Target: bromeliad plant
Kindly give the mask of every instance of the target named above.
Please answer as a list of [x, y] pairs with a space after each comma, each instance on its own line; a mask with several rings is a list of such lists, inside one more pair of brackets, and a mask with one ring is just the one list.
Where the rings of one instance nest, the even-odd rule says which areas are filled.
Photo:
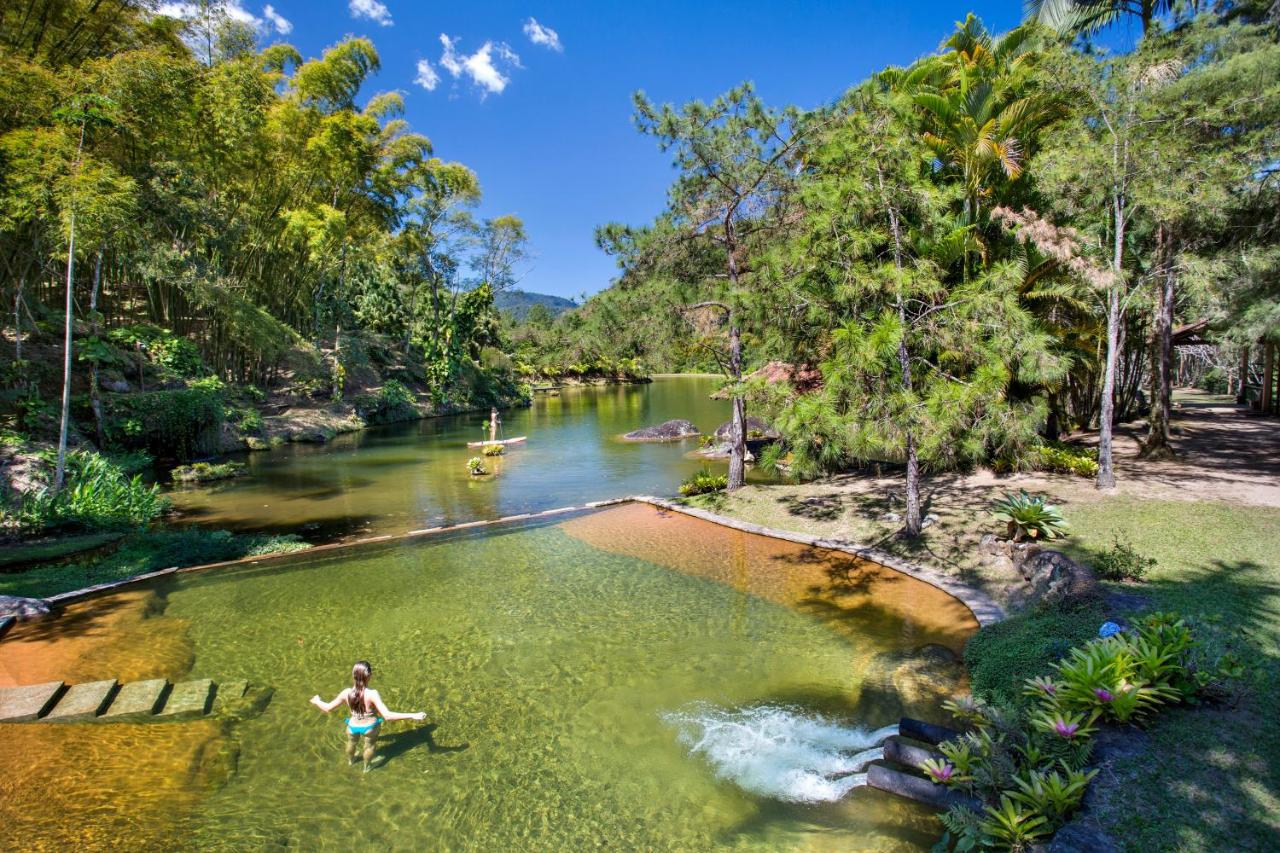
[[1028, 701], [1015, 708], [995, 708], [979, 699], [969, 698], [944, 703], [944, 708], [968, 727], [968, 732], [937, 747], [943, 756], [924, 763], [920, 768], [934, 782], [964, 791], [984, 803], [980, 811], [957, 805], [942, 816], [947, 832], [934, 851], [965, 851], [981, 848], [1021, 850], [1057, 831], [1079, 806], [1097, 771], [1087, 769], [1093, 737], [1100, 722], [1130, 723], [1143, 721], [1167, 704], [1197, 701], [1198, 697], [1231, 695], [1224, 687], [1246, 672], [1237, 651], [1201, 623], [1192, 623], [1175, 614], [1153, 613], [1140, 620], [1127, 632], [1108, 622], [1101, 637], [1073, 649], [1053, 667], [1054, 674], [1026, 680], [1023, 692]]
[[1060, 510], [1040, 496], [1031, 496], [1024, 490], [1016, 494], [1010, 493], [992, 504], [992, 512], [996, 519], [1007, 522], [1007, 537], [1016, 542], [1026, 539], [1050, 540], [1066, 536], [1067, 524]]

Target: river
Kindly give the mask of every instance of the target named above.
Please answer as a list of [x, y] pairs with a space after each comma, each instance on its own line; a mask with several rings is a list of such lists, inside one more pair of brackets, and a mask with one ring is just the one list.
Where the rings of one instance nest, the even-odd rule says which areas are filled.
[[728, 401], [709, 398], [722, 380], [708, 376], [670, 376], [645, 384], [564, 388], [558, 396], [536, 393], [532, 407], [502, 411], [504, 437], [527, 436], [527, 442], [509, 447], [503, 457], [486, 460], [492, 474], [475, 478], [466, 473], [466, 461], [480, 451], [465, 446], [486, 436], [487, 412], [433, 418], [342, 435], [325, 445], [295, 445], [245, 455], [246, 475], [231, 481], [175, 489], [171, 494], [181, 523], [242, 532], [298, 533], [314, 542], [361, 536], [400, 533], [415, 529], [537, 511], [634, 494], [674, 495], [681, 481], [702, 466], [724, 471], [726, 462], [697, 457], [698, 439], [672, 443], [640, 443], [621, 440], [622, 433], [675, 418], [689, 419], [703, 432], [710, 433], [731, 416]]

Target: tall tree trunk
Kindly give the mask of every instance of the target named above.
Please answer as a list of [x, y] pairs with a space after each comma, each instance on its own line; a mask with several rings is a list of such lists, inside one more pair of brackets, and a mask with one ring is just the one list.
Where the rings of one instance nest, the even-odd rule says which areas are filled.
[[[727, 486], [728, 491], [736, 490], [745, 484], [746, 435], [745, 420], [745, 398], [736, 391], [732, 399], [731, 447]], [[742, 354], [740, 330], [734, 311], [729, 309], [730, 373], [734, 381], [740, 383], [742, 378]], [[732, 212], [727, 214], [724, 225], [728, 272], [731, 291], [735, 296], [738, 286], [738, 269], [736, 255], [737, 246], [734, 231]]]
[[1156, 286], [1156, 303], [1151, 356], [1152, 396], [1148, 435], [1143, 448], [1143, 456], [1158, 458], [1172, 455], [1169, 434], [1169, 427], [1171, 411], [1171, 383], [1172, 331], [1174, 311], [1176, 277], [1172, 236], [1167, 226], [1160, 224], [1156, 230], [1158, 266]]
[[1103, 490], [1113, 489], [1115, 485], [1113, 458], [1113, 435], [1112, 424], [1114, 416], [1116, 370], [1120, 346], [1121, 307], [1120, 303], [1121, 289], [1123, 285], [1123, 253], [1126, 227], [1125, 204], [1125, 192], [1117, 185], [1112, 194], [1114, 237], [1112, 260], [1112, 278], [1107, 289], [1107, 341], [1099, 422], [1098, 474], [1096, 480], [1096, 488]]
[[[727, 486], [727, 490], [736, 490], [745, 484], [745, 402], [741, 394], [735, 393], [732, 398], [731, 450]], [[730, 373], [735, 381], [742, 381], [742, 359], [740, 330], [735, 318], [730, 314]]]
[[[905, 431], [906, 485], [906, 509], [903, 534], [908, 537], [915, 537], [921, 535], [922, 527], [918, 453], [913, 430], [908, 426]], [[909, 355], [904, 338], [900, 342], [898, 348], [898, 358], [901, 370], [904, 389], [910, 396], [913, 386], [910, 368]], [[905, 312], [899, 300], [899, 316], [905, 320]]]
[[65, 304], [64, 363], [64, 374], [62, 394], [60, 430], [56, 466], [52, 489], [55, 494], [61, 491], [65, 481], [72, 369], [74, 250], [75, 246], [75, 215], [73, 210], [70, 216], [70, 229], [67, 268]]
[[[921, 501], [920, 496], [918, 451], [912, 426], [909, 418], [904, 430], [904, 453], [906, 464], [906, 483], [905, 492], [906, 512], [902, 534], [907, 537], [918, 537], [922, 532]], [[909, 399], [913, 391], [913, 383], [910, 366], [910, 355], [907, 345], [908, 318], [903, 300], [899, 296], [896, 307], [902, 333], [897, 352], [903, 388]], [[888, 213], [894, 244], [894, 256], [895, 268], [901, 272], [903, 266], [903, 256], [901, 235], [897, 208], [888, 197], [884, 187], [882, 175], [877, 171], [877, 177], [882, 199]], [[967, 269], [967, 256], [964, 263]]]
[[1114, 416], [1114, 396], [1116, 369], [1119, 346], [1120, 304], [1119, 282], [1115, 280], [1108, 289], [1107, 334], [1107, 343], [1099, 421], [1098, 471], [1095, 485], [1099, 489], [1111, 489], [1115, 487], [1115, 479], [1113, 467], [1113, 438], [1112, 423]]
[[[100, 451], [105, 448], [105, 435], [103, 411], [100, 390], [98, 361], [95, 357], [90, 363], [90, 389], [91, 405], [95, 420], [96, 443]], [[96, 339], [100, 332], [98, 309], [104, 248], [100, 249], [96, 256], [89, 310], [92, 337]]]
[[[21, 327], [21, 310], [25, 280], [25, 275], [19, 278], [15, 293], [14, 304], [15, 336], [15, 361], [20, 363], [23, 357], [22, 353], [23, 335]], [[25, 370], [22, 371], [25, 379]]]

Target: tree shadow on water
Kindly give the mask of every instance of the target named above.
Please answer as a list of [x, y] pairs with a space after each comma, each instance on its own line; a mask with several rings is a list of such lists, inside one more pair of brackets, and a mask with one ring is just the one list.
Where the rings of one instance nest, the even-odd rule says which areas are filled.
[[435, 723], [428, 724], [392, 734], [385, 735], [379, 738], [378, 751], [385, 764], [418, 747], [425, 745], [430, 754], [460, 752], [469, 748], [469, 743], [454, 745], [443, 745], [436, 742], [434, 735], [439, 725]]

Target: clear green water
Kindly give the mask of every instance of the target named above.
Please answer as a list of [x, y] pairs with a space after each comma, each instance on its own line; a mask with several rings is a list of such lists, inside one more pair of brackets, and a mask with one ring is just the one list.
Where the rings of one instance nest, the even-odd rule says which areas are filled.
[[464, 462], [478, 452], [465, 444], [486, 437], [487, 414], [470, 414], [388, 426], [340, 436], [327, 446], [293, 445], [269, 452], [246, 454], [247, 478], [173, 492], [174, 503], [192, 523], [240, 531], [298, 532], [314, 540], [350, 535], [389, 533], [541, 510], [633, 494], [674, 494], [680, 482], [701, 466], [725, 467], [724, 461], [707, 462], [689, 455], [699, 446], [696, 439], [669, 444], [623, 442], [619, 436], [640, 427], [682, 417], [709, 434], [730, 417], [729, 403], [708, 397], [721, 383], [715, 377], [664, 377], [644, 385], [568, 388], [556, 397], [536, 393], [532, 407], [503, 411], [504, 436], [529, 436], [493, 465], [495, 475], [479, 479], [468, 476]]
[[[788, 791], [787, 761], [823, 715], [844, 730], [895, 723], [897, 709], [864, 698], [893, 688], [873, 663], [937, 638], [939, 629], [916, 622], [909, 601], [918, 592], [921, 610], [936, 610], [938, 591], [900, 575], [883, 580], [906, 605], [891, 613], [871, 599], [856, 599], [856, 616], [840, 623], [742, 590], [815, 572], [813, 557], [777, 550], [732, 586], [702, 577], [696, 555], [685, 572], [586, 544], [578, 524], [645, 524], [638, 509], [623, 507], [563, 522], [306, 556], [282, 564], [180, 576], [158, 587], [153, 619], [185, 622], [194, 656], [190, 678], [243, 679], [274, 687], [274, 697], [262, 715], [227, 726], [217, 751], [237, 757], [211, 787], [190, 760], [139, 768], [129, 785], [151, 793], [192, 789], [192, 802], [175, 811], [159, 804], [131, 830], [142, 850], [170, 838], [199, 849], [547, 850], [861, 850], [922, 849], [937, 837], [937, 823], [925, 812], [863, 787], [834, 802], [792, 802], [750, 791], [753, 781]], [[103, 756], [86, 745], [109, 725], [38, 727], [51, 742], [31, 761], [60, 791], [73, 776], [88, 790], [54, 813], [38, 808], [4, 816], [25, 841], [109, 836], [137, 795], [104, 791], [94, 783], [98, 765], [129, 766], [129, 755]], [[386, 763], [367, 774], [345, 764], [342, 714], [323, 715], [306, 704], [311, 694], [336, 695], [348, 682], [351, 663], [360, 656], [374, 662], [374, 682], [394, 710], [426, 710], [428, 724], [388, 723], [380, 747]], [[749, 716], [768, 706], [775, 730], [743, 728], [717, 747], [722, 764], [749, 761], [744, 778], [718, 778], [710, 754], [692, 754], [665, 714]], [[686, 519], [705, 544], [724, 533], [716, 526]], [[32, 743], [11, 735], [19, 760]], [[811, 594], [845, 596], [842, 586]]]

